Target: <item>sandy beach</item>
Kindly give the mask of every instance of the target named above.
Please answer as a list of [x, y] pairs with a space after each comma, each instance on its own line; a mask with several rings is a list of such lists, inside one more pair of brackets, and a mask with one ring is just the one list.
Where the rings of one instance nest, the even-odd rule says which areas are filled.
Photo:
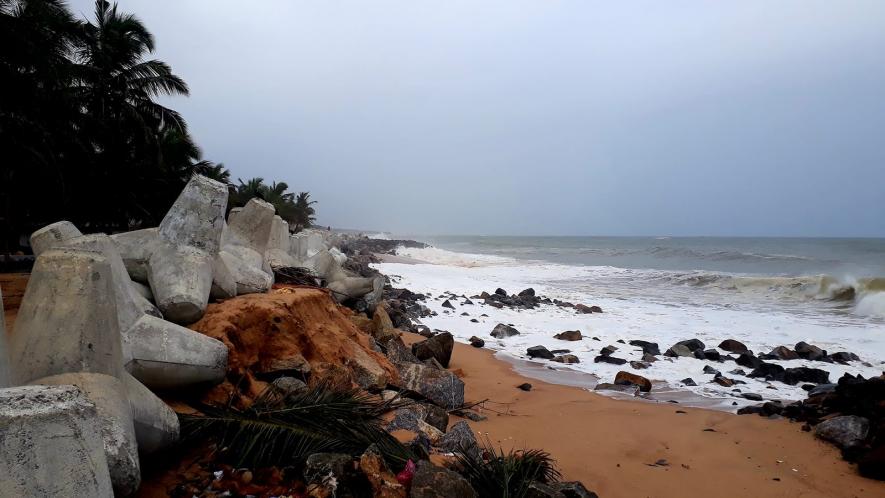
[[[466, 384], [466, 399], [472, 401], [489, 400], [482, 412], [489, 420], [470, 423], [477, 435], [505, 448], [542, 448], [553, 455], [566, 479], [582, 481], [601, 496], [612, 498], [709, 496], [714, 497], [885, 497], [885, 484], [858, 476], [853, 466], [842, 460], [837, 449], [800, 430], [800, 424], [754, 416], [739, 416], [717, 411], [684, 407], [678, 404], [615, 400], [575, 387], [551, 384], [517, 374], [509, 363], [495, 358], [491, 351], [456, 343], [450, 368], [461, 375]], [[421, 340], [422, 336], [405, 333], [404, 339], [408, 344]], [[532, 383], [532, 391], [525, 392], [514, 387], [524, 382]]]

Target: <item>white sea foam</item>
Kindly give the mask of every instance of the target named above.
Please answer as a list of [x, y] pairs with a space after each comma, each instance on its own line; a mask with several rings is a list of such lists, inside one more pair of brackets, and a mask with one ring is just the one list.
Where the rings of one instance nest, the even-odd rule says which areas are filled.
[[[843, 365], [800, 360], [779, 363], [786, 367], [806, 366], [828, 370], [832, 382], [845, 373], [876, 376], [885, 368], [885, 322], [859, 320], [849, 313], [815, 313], [810, 300], [807, 313], [798, 313], [792, 308], [756, 305], [749, 301], [734, 305], [726, 300], [727, 294], [694, 290], [692, 296], [712, 296], [701, 299], [669, 299], [660, 291], [650, 291], [649, 279], [662, 272], [605, 267], [575, 266], [517, 260], [495, 256], [455, 253], [435, 248], [401, 250], [401, 254], [432, 263], [412, 265], [389, 263], [376, 265], [380, 271], [397, 279], [396, 285], [434, 296], [425, 304], [439, 315], [422, 320], [430, 328], [447, 330], [464, 343], [473, 335], [484, 338], [490, 348], [524, 359], [527, 346], [543, 345], [550, 349], [570, 349], [582, 362], [567, 367], [549, 362], [544, 363], [555, 368], [570, 368], [597, 375], [601, 382], [611, 382], [618, 370], [632, 370], [628, 364], [621, 366], [592, 362], [601, 347], [611, 344], [619, 348], [614, 356], [629, 360], [639, 360], [643, 354], [638, 348], [616, 342], [637, 339], [658, 342], [662, 352], [679, 340], [699, 338], [711, 349], [727, 338], [740, 340], [758, 355], [781, 345], [792, 346], [803, 340], [832, 352], [845, 351], [855, 352], [868, 367], [859, 362]], [[673, 387], [684, 388], [702, 396], [723, 398], [723, 406], [748, 404], [731, 389], [711, 383], [713, 377], [702, 372], [704, 366], [711, 363], [690, 358], [668, 359], [662, 357], [649, 368], [634, 372]], [[469, 296], [492, 290], [501, 286], [512, 294], [531, 286], [540, 295], [572, 302], [600, 305], [605, 313], [584, 315], [568, 309], [548, 305], [532, 310], [497, 309], [474, 299], [474, 305], [464, 305], [464, 298], [450, 299], [456, 309], [452, 311], [442, 307], [444, 293]], [[747, 385], [734, 386], [744, 392], [756, 392], [770, 399], [802, 399], [806, 394], [800, 387], [755, 380], [727, 372], [740, 367], [731, 361], [713, 365], [728, 377], [746, 381]], [[858, 312], [873, 314], [885, 311], [885, 292], [865, 296], [858, 304]], [[502, 341], [488, 335], [497, 323], [513, 324], [522, 334]], [[580, 330], [586, 339], [578, 342], [558, 341], [551, 336], [565, 330]], [[691, 377], [698, 387], [684, 387], [680, 381]]]

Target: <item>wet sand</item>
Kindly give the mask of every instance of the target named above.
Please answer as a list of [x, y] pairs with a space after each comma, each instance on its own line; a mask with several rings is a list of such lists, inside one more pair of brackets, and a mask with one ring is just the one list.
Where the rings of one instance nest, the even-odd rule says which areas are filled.
[[[489, 417], [486, 421], [470, 423], [477, 435], [505, 448], [542, 448], [553, 455], [565, 479], [581, 481], [604, 498], [671, 497], [885, 497], [885, 483], [860, 477], [853, 466], [841, 459], [838, 450], [801, 431], [800, 425], [786, 420], [771, 420], [756, 416], [745, 416], [669, 403], [613, 399], [590, 392], [581, 386], [591, 379], [570, 378], [569, 385], [559, 385], [517, 374], [512, 364], [495, 358], [491, 351], [456, 343], [450, 368], [464, 377], [467, 401], [490, 400], [477, 410]], [[408, 344], [423, 339], [418, 335], [405, 333], [404, 339]], [[527, 393], [514, 387], [524, 382], [532, 383], [533, 389]]]

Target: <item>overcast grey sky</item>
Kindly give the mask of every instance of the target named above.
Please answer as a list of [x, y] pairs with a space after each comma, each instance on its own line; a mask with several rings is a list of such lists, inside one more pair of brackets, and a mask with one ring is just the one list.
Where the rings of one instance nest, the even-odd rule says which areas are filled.
[[[224, 163], [237, 179], [258, 176], [288, 182], [296, 190], [309, 190], [318, 202], [319, 223], [402, 233], [455, 234], [885, 236], [885, 0], [642, 1], [472, 0], [328, 1], [122, 0], [119, 5], [142, 18], [158, 40], [157, 54], [190, 84], [192, 96], [170, 102], [184, 115], [207, 158]], [[92, 1], [76, 0], [74, 10], [91, 16]]]

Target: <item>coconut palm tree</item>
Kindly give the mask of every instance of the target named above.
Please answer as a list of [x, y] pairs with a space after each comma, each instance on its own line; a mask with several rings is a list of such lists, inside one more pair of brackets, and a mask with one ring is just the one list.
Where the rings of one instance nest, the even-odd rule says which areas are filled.
[[315, 208], [311, 207], [317, 202], [310, 200], [310, 192], [300, 192], [295, 199], [295, 220], [294, 227], [296, 231], [311, 227], [315, 221]]

